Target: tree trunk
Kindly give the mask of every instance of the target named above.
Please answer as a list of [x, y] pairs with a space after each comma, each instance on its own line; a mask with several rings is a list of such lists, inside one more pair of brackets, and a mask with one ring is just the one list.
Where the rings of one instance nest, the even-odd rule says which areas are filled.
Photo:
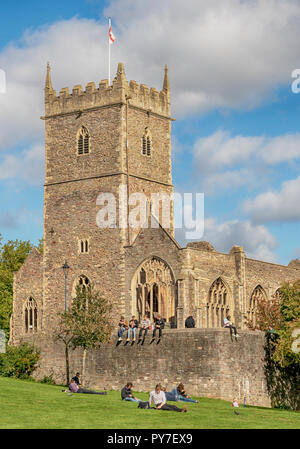
[[86, 359], [87, 351], [85, 348], [83, 351], [82, 371], [81, 382], [84, 386], [85, 375], [86, 367]]
[[66, 369], [66, 384], [68, 387], [69, 383], [69, 376], [70, 378], [69, 371], [69, 356], [68, 345], [66, 345], [65, 348], [65, 353]]

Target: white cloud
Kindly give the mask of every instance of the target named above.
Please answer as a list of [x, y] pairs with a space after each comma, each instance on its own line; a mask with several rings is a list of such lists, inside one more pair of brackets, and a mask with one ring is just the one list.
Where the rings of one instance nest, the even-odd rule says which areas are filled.
[[257, 223], [276, 222], [285, 222], [300, 221], [300, 202], [299, 198], [300, 194], [300, 176], [295, 179], [286, 181], [282, 184], [281, 190], [277, 191], [271, 191], [259, 194], [254, 200], [249, 200], [244, 203], [244, 210], [251, 218], [253, 222]]
[[[242, 221], [236, 220], [226, 221], [218, 224], [215, 218], [209, 218], [205, 220], [205, 229], [203, 237], [201, 240], [210, 242], [218, 252], [228, 253], [234, 245], [239, 245], [243, 247], [247, 257], [275, 263], [278, 262], [277, 257], [274, 252], [277, 246], [276, 240], [268, 230], [267, 228], [261, 225], [258, 226], [254, 225], [249, 221]], [[184, 228], [176, 231], [176, 237], [182, 245], [186, 245], [189, 242], [184, 238], [185, 232]]]
[[198, 139], [195, 143], [193, 149], [193, 153], [196, 169], [201, 183], [201, 187], [206, 193], [210, 193], [215, 190], [234, 189], [244, 186], [251, 188], [258, 188], [269, 184], [271, 180], [269, 176], [273, 171], [275, 166], [284, 162], [288, 163], [300, 160], [300, 133], [282, 135], [277, 137], [255, 136], [232, 136], [223, 130], [219, 130], [210, 136]]
[[42, 181], [43, 173], [44, 149], [41, 144], [36, 144], [29, 148], [25, 150], [18, 156], [10, 154], [5, 155], [0, 162], [0, 180], [17, 179], [21, 179], [26, 181], [32, 185], [41, 185]]
[[251, 0], [247, 1], [233, 0], [190, 0], [186, 2], [179, 0], [154, 0], [150, 2], [130, 0], [113, 1], [107, 13], [113, 16], [122, 34], [117, 42], [123, 54], [127, 54], [130, 48], [130, 74], [146, 81], [160, 81], [160, 67], [163, 60], [169, 64], [175, 114], [203, 111], [218, 107], [251, 107], [261, 102], [279, 83], [291, 83], [291, 71], [299, 65], [299, 39], [300, 5], [298, 1], [290, 0], [283, 2], [279, 0]]
[[[178, 115], [202, 112], [215, 108], [250, 107], [260, 103], [281, 83], [291, 83], [291, 71], [296, 68], [299, 62], [300, 18], [300, 5], [298, 1], [262, 0], [244, 2], [239, 0], [190, 0], [186, 2], [179, 0], [152, 1], [112, 0], [106, 12], [113, 16], [114, 33], [117, 39], [112, 48], [112, 73], [116, 70], [117, 62], [124, 61], [128, 77], [161, 89], [164, 63], [168, 63], [172, 93], [173, 114]], [[6, 148], [21, 142], [37, 141], [43, 135], [43, 126], [38, 117], [43, 114], [42, 97], [46, 63], [49, 59], [53, 68], [53, 87], [58, 91], [63, 87], [100, 80], [107, 77], [107, 25], [91, 20], [74, 18], [67, 21], [61, 21], [26, 32], [19, 42], [11, 44], [0, 52], [0, 67], [6, 71], [7, 81], [7, 93], [0, 98], [0, 147]]]

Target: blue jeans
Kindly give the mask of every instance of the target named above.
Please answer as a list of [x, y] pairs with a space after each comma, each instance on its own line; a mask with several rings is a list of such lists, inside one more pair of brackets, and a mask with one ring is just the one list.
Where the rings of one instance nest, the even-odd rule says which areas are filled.
[[130, 338], [131, 334], [132, 331], [134, 340], [136, 337], [136, 327], [133, 328], [129, 328], [128, 331], [127, 338], [131, 339]]
[[171, 394], [174, 399], [170, 399], [168, 400], [178, 401], [187, 402], [191, 402], [196, 403], [197, 401], [193, 399], [189, 398], [187, 398], [179, 394], [178, 393], [177, 388], [175, 388], [168, 394]]
[[186, 402], [191, 402], [196, 403], [197, 401], [191, 398], [187, 398], [181, 395], [178, 395], [178, 399], [176, 400]]
[[118, 337], [121, 338], [122, 338], [123, 334], [124, 334], [125, 328], [124, 327], [120, 327], [118, 330]]
[[134, 399], [133, 397], [125, 397], [124, 400], [126, 401], [141, 402], [141, 400], [137, 398], [138, 399]]
[[165, 392], [166, 400], [169, 401], [176, 401], [176, 397], [172, 389], [172, 392]]

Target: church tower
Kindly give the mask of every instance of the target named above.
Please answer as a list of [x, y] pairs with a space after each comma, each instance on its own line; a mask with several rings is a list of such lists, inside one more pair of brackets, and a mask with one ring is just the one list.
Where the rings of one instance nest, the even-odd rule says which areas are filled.
[[[167, 66], [164, 75], [163, 87], [160, 92], [143, 84], [139, 85], [134, 81], [127, 82], [123, 64], [119, 63], [116, 75], [111, 86], [103, 79], [97, 88], [94, 82], [88, 83], [84, 91], [81, 85], [75, 85], [71, 94], [68, 88], [61, 89], [58, 96], [53, 88], [48, 63], [45, 87], [45, 170], [44, 203], [43, 312], [43, 327], [49, 329], [56, 320], [57, 312], [63, 310], [66, 296], [68, 305], [78, 283], [93, 283], [98, 290], [115, 304], [119, 313], [126, 313], [124, 283], [126, 267], [124, 253], [126, 246], [131, 246], [139, 230], [120, 226], [124, 212], [120, 207], [133, 193], [144, 193], [151, 204], [152, 193], [172, 195], [173, 191], [171, 171], [171, 142], [170, 92]], [[100, 228], [96, 219], [101, 207], [98, 200], [100, 194], [107, 194], [115, 200], [116, 220], [107, 228]], [[65, 261], [69, 267], [66, 286], [62, 266]], [[173, 235], [173, 207], [171, 207], [169, 232]], [[125, 206], [125, 223], [133, 206]], [[122, 185], [122, 198], [118, 195]]]

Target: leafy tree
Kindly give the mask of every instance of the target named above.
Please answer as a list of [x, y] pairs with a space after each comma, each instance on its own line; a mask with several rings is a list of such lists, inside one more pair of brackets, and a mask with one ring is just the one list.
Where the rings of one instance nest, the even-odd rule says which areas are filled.
[[94, 290], [91, 284], [86, 287], [78, 286], [76, 292], [76, 296], [73, 300], [70, 308], [62, 313], [59, 314], [60, 320], [54, 336], [55, 340], [59, 340], [63, 342], [65, 346], [66, 368], [66, 380], [68, 385], [70, 379], [69, 372], [69, 349], [73, 350], [79, 347], [83, 348], [83, 373], [82, 378], [84, 378], [85, 369], [86, 351], [89, 349], [96, 349], [109, 340], [112, 331], [111, 316], [112, 306], [105, 298], [101, 297], [100, 293]]
[[246, 323], [247, 327], [253, 330], [258, 329], [266, 332], [271, 328], [276, 329], [280, 329], [282, 325], [283, 319], [281, 312], [281, 297], [275, 296], [269, 300], [264, 298], [258, 301], [256, 309], [256, 318], [254, 323], [251, 319], [246, 318]]
[[267, 332], [272, 328], [276, 331], [276, 338], [274, 342], [274, 349], [272, 355], [272, 359], [278, 363], [282, 367], [290, 366], [295, 364], [300, 365], [300, 353], [296, 353], [293, 349], [293, 331], [300, 328], [300, 280], [293, 283], [286, 282], [281, 286], [279, 295], [275, 296], [270, 300], [262, 299], [257, 303], [256, 317], [255, 324], [250, 320], [246, 320], [247, 326], [252, 329], [258, 329]]
[[13, 290], [13, 273], [19, 270], [28, 255], [33, 248], [33, 247], [29, 241], [11, 240], [6, 243], [7, 244], [2, 245], [2, 238], [0, 234], [0, 327], [5, 331], [7, 339], [9, 336], [10, 317], [12, 312]]
[[294, 348], [298, 345], [300, 329], [300, 280], [293, 283], [284, 283], [280, 289], [280, 294], [269, 300], [263, 299], [258, 302], [257, 307], [255, 325], [247, 319], [247, 326], [252, 329], [259, 329], [266, 332], [265, 345], [265, 372], [268, 390], [271, 400], [273, 406], [281, 408], [290, 408], [295, 410], [299, 409], [300, 403], [300, 353]]
[[300, 368], [300, 352], [295, 352], [293, 344], [294, 340], [293, 336], [293, 332], [298, 329], [300, 330], [300, 280], [293, 283], [284, 283], [280, 290], [281, 294], [280, 311], [283, 318], [282, 324], [278, 332], [279, 337], [273, 357], [274, 361], [278, 362], [281, 367], [296, 365]]

